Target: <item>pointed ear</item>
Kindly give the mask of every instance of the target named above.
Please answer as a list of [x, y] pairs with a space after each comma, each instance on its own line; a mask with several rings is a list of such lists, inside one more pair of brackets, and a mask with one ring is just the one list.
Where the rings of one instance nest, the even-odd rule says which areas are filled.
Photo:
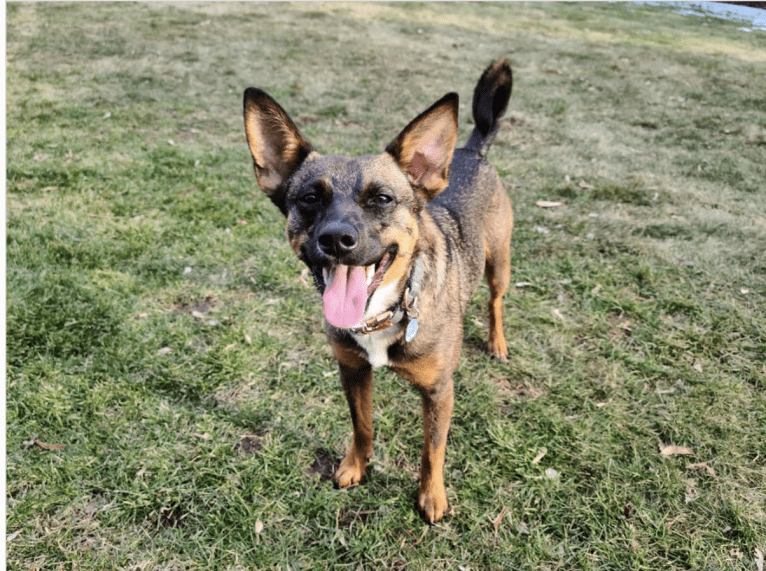
[[277, 102], [262, 90], [248, 87], [244, 95], [244, 122], [248, 145], [253, 158], [255, 174], [259, 186], [280, 209], [284, 214], [286, 213], [284, 183], [297, 169], [312, 150], [310, 143], [302, 136], [288, 115]]
[[411, 176], [425, 191], [428, 201], [433, 198], [446, 187], [449, 181], [449, 171], [457, 135], [458, 93], [449, 93], [412, 121], [385, 150], [391, 154], [403, 171]]

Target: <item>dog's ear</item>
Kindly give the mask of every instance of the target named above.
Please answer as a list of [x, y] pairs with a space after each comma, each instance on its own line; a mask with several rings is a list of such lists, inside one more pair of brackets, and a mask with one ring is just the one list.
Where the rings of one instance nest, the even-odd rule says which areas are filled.
[[256, 179], [261, 188], [281, 211], [286, 215], [285, 192], [284, 184], [312, 151], [310, 143], [302, 136], [291, 119], [278, 103], [261, 89], [249, 88], [244, 92], [244, 121], [247, 140], [253, 159]]
[[457, 137], [458, 93], [449, 93], [413, 120], [385, 149], [396, 161], [402, 170], [411, 176], [424, 191], [429, 201], [446, 187], [449, 181], [449, 170]]

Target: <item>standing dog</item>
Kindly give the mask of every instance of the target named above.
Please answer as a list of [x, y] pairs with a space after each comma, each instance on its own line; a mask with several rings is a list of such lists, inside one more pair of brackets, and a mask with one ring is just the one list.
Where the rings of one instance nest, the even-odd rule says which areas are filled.
[[263, 91], [251, 87], [244, 93], [244, 123], [258, 184], [286, 217], [287, 236], [294, 251], [310, 270], [323, 299], [326, 332], [339, 365], [341, 382], [350, 408], [353, 430], [352, 445], [333, 477], [340, 488], [353, 487], [361, 482], [373, 449], [372, 402], [372, 368], [386, 365], [418, 388], [422, 395], [424, 439], [421, 461], [418, 505], [427, 523], [439, 522], [449, 507], [443, 480], [446, 441], [453, 409], [453, 374], [460, 357], [464, 312], [483, 272], [490, 289], [488, 350], [496, 359], [506, 360], [507, 351], [502, 322], [502, 299], [510, 280], [511, 205], [496, 172], [484, 158], [496, 134], [511, 94], [512, 72], [506, 61], [498, 61], [485, 70], [475, 89], [472, 106], [475, 127], [464, 148], [454, 150], [457, 136], [458, 94], [449, 93], [417, 117], [392, 141], [381, 155], [357, 157], [319, 156], [279, 104]]

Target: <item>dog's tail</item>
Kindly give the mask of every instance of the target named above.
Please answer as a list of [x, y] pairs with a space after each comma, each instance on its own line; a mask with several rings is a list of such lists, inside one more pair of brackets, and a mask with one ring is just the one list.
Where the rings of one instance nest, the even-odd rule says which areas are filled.
[[483, 73], [474, 91], [472, 106], [472, 110], [475, 126], [464, 148], [478, 152], [481, 156], [485, 156], [497, 133], [501, 119], [505, 113], [510, 97], [512, 89], [512, 74], [510, 66], [506, 60], [499, 60], [490, 65]]

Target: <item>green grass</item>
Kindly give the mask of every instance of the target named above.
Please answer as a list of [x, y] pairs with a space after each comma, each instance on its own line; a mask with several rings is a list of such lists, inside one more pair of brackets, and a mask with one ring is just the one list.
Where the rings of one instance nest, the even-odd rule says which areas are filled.
[[[9, 569], [469, 569], [756, 570], [758, 553], [766, 552], [766, 93], [766, 37], [738, 32], [736, 24], [621, 4], [101, 4], [11, 3], [7, 4], [7, 452], [7, 561]], [[335, 490], [328, 479], [349, 441], [350, 423], [314, 291], [285, 241], [282, 217], [257, 188], [243, 134], [240, 99], [246, 86], [259, 86], [275, 96], [322, 153], [377, 153], [418, 113], [451, 89], [461, 92], [461, 141], [471, 129], [469, 96], [482, 69], [495, 57], [509, 57], [516, 82], [507, 120], [490, 154], [515, 205], [514, 286], [505, 301], [510, 362], [499, 365], [485, 354], [487, 288], [481, 286], [466, 317], [466, 343], [455, 379], [457, 402], [448, 447], [446, 482], [453, 513], [435, 527], [425, 525], [414, 509], [421, 434], [419, 398], [402, 379], [380, 370], [375, 389], [376, 454], [364, 485], [349, 491]], [[665, 444], [690, 448], [694, 455], [661, 456]], [[560, 208], [540, 209], [537, 200], [560, 201]]]

